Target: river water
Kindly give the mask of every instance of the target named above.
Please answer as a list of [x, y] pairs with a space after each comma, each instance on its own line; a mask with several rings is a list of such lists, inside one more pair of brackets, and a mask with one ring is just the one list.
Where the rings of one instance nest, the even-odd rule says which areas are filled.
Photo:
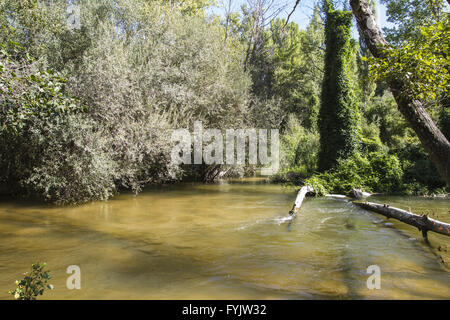
[[[14, 282], [36, 261], [47, 262], [55, 289], [46, 292], [41, 299], [395, 299], [450, 299], [450, 252], [450, 241], [445, 236], [429, 234], [430, 244], [425, 243], [416, 229], [404, 224], [361, 209], [344, 200], [306, 198], [297, 218], [291, 219], [288, 214], [296, 195], [294, 188], [262, 183], [258, 178], [209, 185], [186, 184], [148, 188], [138, 195], [122, 194], [106, 202], [97, 202], [75, 207], [59, 207], [30, 202], [14, 201], [3, 198], [0, 203], [0, 299], [11, 299], [7, 291], [14, 288]], [[419, 213], [426, 213], [439, 220], [450, 222], [450, 200], [409, 197], [379, 196], [370, 201], [383, 202]], [[81, 271], [81, 290], [69, 290], [66, 286], [66, 267], [77, 264]], [[369, 290], [367, 286], [367, 267], [377, 265], [381, 272], [381, 289]]]

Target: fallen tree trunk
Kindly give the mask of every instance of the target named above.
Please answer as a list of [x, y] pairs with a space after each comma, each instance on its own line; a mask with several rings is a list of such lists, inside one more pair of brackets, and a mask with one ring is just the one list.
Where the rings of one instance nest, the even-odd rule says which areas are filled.
[[300, 208], [305, 197], [308, 192], [312, 192], [315, 190], [310, 186], [303, 186], [299, 191], [297, 195], [296, 199], [292, 208], [289, 212], [290, 215], [296, 214]]
[[360, 199], [364, 198], [369, 197], [373, 194], [365, 192], [360, 189], [355, 188], [350, 192], [349, 197], [356, 199]]
[[324, 196], [328, 198], [341, 199], [354, 199], [358, 200], [364, 198], [372, 196], [373, 194], [365, 192], [362, 191], [362, 190], [355, 188], [347, 195], [335, 194], [327, 194]]
[[[450, 224], [449, 224], [430, 218], [426, 215], [418, 215], [398, 208], [392, 207], [386, 204], [381, 204], [370, 202], [354, 202], [354, 201], [372, 195], [369, 193], [363, 192], [358, 189], [353, 189], [350, 195], [356, 199], [352, 201], [352, 203], [367, 210], [376, 212], [385, 216], [388, 218], [393, 218], [418, 228], [422, 233], [423, 237], [428, 241], [427, 232], [430, 231], [445, 235], [450, 237]], [[308, 192], [312, 192], [315, 190], [310, 186], [303, 186], [298, 193], [293, 206], [289, 212], [290, 216], [296, 214], [300, 208], [305, 197]], [[325, 196], [327, 197], [343, 199], [350, 199], [348, 196], [335, 194], [330, 194]]]
[[384, 204], [380, 204], [369, 202], [353, 202], [354, 204], [359, 206], [367, 210], [373, 211], [381, 214], [389, 218], [393, 218], [418, 228], [422, 233], [423, 237], [427, 240], [427, 232], [430, 231], [445, 235], [450, 236], [450, 224], [444, 223], [430, 218], [426, 215], [419, 215], [400, 209]]
[[325, 196], [326, 198], [341, 199], [351, 199], [348, 196], [339, 194], [326, 194]]

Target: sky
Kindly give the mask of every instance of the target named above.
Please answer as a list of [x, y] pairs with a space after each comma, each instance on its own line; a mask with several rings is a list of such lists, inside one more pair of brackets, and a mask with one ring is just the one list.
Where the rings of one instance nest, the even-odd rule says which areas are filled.
[[[319, 0], [301, 0], [294, 13], [291, 15], [290, 20], [297, 23], [301, 29], [305, 29], [312, 15], [314, 6]], [[381, 4], [379, 0], [376, 0], [377, 6], [378, 25], [382, 28], [388, 26], [392, 26], [392, 24], [387, 21], [386, 12], [386, 7]], [[281, 18], [286, 18], [293, 8], [296, 0], [286, 0], [288, 4], [286, 8], [279, 16]], [[240, 6], [248, 1], [246, 0], [233, 0], [233, 11], [240, 11]], [[212, 11], [214, 13], [223, 15], [224, 10], [220, 8], [213, 8]], [[356, 28], [353, 29], [354, 37], [358, 37], [357, 36]], [[281, 3], [285, 0], [275, 0]], [[222, 0], [216, 0], [219, 2]]]

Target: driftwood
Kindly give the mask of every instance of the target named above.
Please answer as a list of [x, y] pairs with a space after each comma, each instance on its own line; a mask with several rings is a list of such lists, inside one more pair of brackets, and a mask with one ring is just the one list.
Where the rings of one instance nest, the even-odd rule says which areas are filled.
[[354, 202], [354, 204], [359, 206], [367, 210], [373, 211], [381, 214], [389, 218], [394, 218], [398, 220], [408, 224], [417, 227], [421, 231], [424, 238], [427, 239], [427, 232], [430, 231], [445, 235], [450, 236], [450, 224], [444, 223], [430, 218], [426, 215], [419, 215], [400, 209], [384, 204], [380, 204], [369, 202]]
[[355, 188], [350, 192], [349, 197], [356, 199], [360, 199], [368, 197], [372, 195], [373, 194], [368, 193], [356, 188]]
[[299, 191], [295, 200], [294, 204], [292, 208], [289, 212], [290, 215], [293, 215], [297, 213], [300, 208], [305, 197], [308, 192], [313, 192], [313, 188], [310, 186], [303, 186]]
[[341, 199], [349, 200], [352, 199], [360, 199], [368, 197], [372, 195], [372, 194], [365, 192], [355, 188], [347, 195], [335, 194], [327, 194], [324, 196], [328, 198]]
[[[334, 194], [329, 194], [325, 196], [327, 197], [341, 199], [348, 199], [353, 198], [352, 203], [367, 210], [376, 212], [385, 216], [388, 218], [393, 218], [418, 228], [422, 233], [423, 237], [428, 241], [427, 232], [430, 231], [445, 235], [450, 237], [450, 224], [441, 222], [437, 220], [430, 218], [426, 215], [418, 215], [398, 208], [392, 207], [386, 204], [381, 204], [370, 202], [353, 202], [356, 200], [371, 196], [372, 194], [364, 192], [358, 189], [353, 189], [349, 196]], [[293, 206], [289, 213], [291, 215], [296, 214], [300, 208], [305, 197], [308, 192], [314, 192], [313, 188], [310, 186], [303, 186], [299, 191]]]

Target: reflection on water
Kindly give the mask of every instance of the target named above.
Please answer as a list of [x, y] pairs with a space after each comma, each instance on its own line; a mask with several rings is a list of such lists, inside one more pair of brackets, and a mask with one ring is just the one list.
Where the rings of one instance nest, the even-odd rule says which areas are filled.
[[[385, 219], [379, 215], [362, 210], [343, 200], [306, 199], [297, 218], [292, 218], [287, 215], [295, 197], [295, 190], [276, 185], [258, 183], [258, 180], [247, 180], [239, 183], [224, 183], [213, 185], [186, 184], [147, 189], [139, 195], [123, 194], [107, 202], [97, 202], [81, 206], [65, 208], [5, 200], [0, 201], [0, 299], [9, 299], [7, 291], [14, 287], [14, 281], [36, 261], [46, 261], [52, 273], [55, 289], [45, 294], [43, 298], [52, 299], [311, 299], [319, 298], [334, 299], [410, 298], [450, 299], [450, 273], [439, 257], [449, 261], [449, 254], [442, 251], [450, 245], [450, 241], [443, 236], [430, 234], [431, 247], [424, 243], [416, 229], [396, 221], [390, 221], [393, 225], [385, 225]], [[410, 207], [419, 213], [423, 212], [450, 223], [449, 200], [397, 197], [380, 197], [374, 201], [387, 202], [406, 209]], [[68, 276], [65, 272], [68, 265], [78, 265], [81, 269], [81, 290], [67, 290], [65, 283]], [[369, 290], [366, 285], [367, 277], [366, 270], [369, 265], [378, 265], [381, 269], [381, 290]]]

